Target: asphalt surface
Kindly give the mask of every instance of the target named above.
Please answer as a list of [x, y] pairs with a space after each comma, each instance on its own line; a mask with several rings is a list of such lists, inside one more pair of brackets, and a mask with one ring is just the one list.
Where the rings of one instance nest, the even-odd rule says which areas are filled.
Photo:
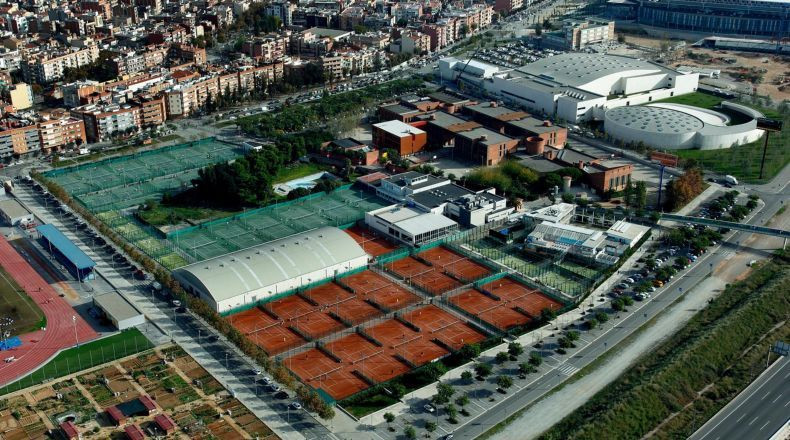
[[[543, 362], [551, 368], [539, 370], [540, 376], [530, 375], [525, 379], [518, 379], [513, 372], [514, 364], [504, 368], [495, 368], [491, 377], [471, 392], [461, 387], [469, 386], [458, 379], [453, 385], [461, 392], [467, 392], [472, 402], [467, 408], [471, 415], [459, 418], [460, 424], [449, 424], [446, 415], [425, 413], [422, 407], [427, 401], [413, 401], [414, 415], [403, 420], [395, 422], [396, 431], [392, 432], [382, 425], [376, 427], [375, 432], [370, 438], [392, 438], [398, 436], [407, 424], [422, 428], [428, 420], [437, 423], [439, 434], [453, 433], [455, 439], [476, 437], [502, 421], [520, 409], [536, 401], [608, 350], [613, 348], [636, 330], [706, 278], [714, 268], [727, 263], [751, 234], [737, 231], [727, 235], [721, 244], [711, 249], [687, 269], [678, 273], [665, 287], [654, 293], [650, 300], [635, 303], [628, 312], [613, 316], [611, 320], [599, 329], [581, 332], [580, 349], [563, 356], [552, 354]], [[790, 200], [788, 189], [790, 167], [786, 167], [772, 182], [764, 185], [742, 185], [735, 187], [742, 192], [758, 194], [765, 203], [764, 207], [749, 218], [747, 224], [763, 225], [776, 214], [786, 200]], [[501, 373], [514, 379], [515, 386], [505, 394], [496, 392], [495, 379]], [[544, 339], [543, 353], [550, 353], [554, 345], [550, 342], [555, 335], [551, 335]]]
[[790, 358], [782, 357], [758, 377], [754, 382], [690, 437], [690, 440], [744, 439], [757, 440], [765, 440], [770, 438], [790, 420]]

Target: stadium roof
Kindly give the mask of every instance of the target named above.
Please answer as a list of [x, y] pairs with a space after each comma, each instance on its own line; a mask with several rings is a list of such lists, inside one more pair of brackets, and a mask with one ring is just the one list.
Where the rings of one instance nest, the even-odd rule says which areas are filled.
[[[673, 70], [645, 60], [625, 56], [581, 53], [567, 53], [544, 58], [521, 67], [516, 71], [546, 79], [563, 85], [575, 87], [583, 86], [602, 77], [615, 74], [621, 74], [625, 76], [639, 76], [633, 74], [641, 72], [645, 74], [663, 72], [674, 72]], [[629, 75], [624, 75], [627, 71]]]
[[37, 231], [53, 246], [79, 270], [89, 269], [95, 267], [95, 262], [89, 257], [55, 227], [50, 224], [47, 224], [36, 227]]
[[182, 277], [211, 296], [217, 303], [251, 291], [269, 286], [360, 257], [366, 256], [365, 252], [353, 238], [338, 228], [332, 227], [324, 227], [293, 235], [229, 254], [186, 266], [175, 271], [177, 275]]

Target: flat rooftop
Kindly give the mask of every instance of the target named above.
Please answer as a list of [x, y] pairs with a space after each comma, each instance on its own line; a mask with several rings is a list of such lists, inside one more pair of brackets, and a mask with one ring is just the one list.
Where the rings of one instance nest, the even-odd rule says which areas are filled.
[[504, 121], [516, 120], [531, 116], [527, 113], [519, 110], [515, 110], [504, 106], [493, 104], [488, 102], [477, 104], [464, 107], [470, 111], [471, 111]]
[[21, 217], [31, 214], [28, 210], [15, 199], [2, 199], [0, 202], [0, 210], [6, 213], [7, 217], [14, 218]]
[[606, 76], [619, 73], [630, 72], [645, 74], [662, 72], [673, 73], [678, 73], [666, 67], [641, 59], [617, 55], [577, 53], [563, 53], [536, 61], [518, 68], [517, 71], [533, 76], [550, 80], [562, 85], [579, 87]]
[[[458, 133], [459, 136], [475, 141], [478, 141], [488, 146], [513, 141], [514, 139], [503, 135], [497, 132], [481, 127]], [[485, 139], [481, 138], [485, 137]]]
[[138, 310], [117, 292], [111, 292], [102, 295], [98, 295], [93, 298], [95, 304], [96, 304], [109, 315], [113, 316], [117, 321], [121, 321], [141, 315], [141, 312]]
[[426, 133], [422, 130], [397, 120], [393, 120], [379, 123], [373, 125], [373, 127], [378, 128], [396, 136], [400, 137], [404, 137]]

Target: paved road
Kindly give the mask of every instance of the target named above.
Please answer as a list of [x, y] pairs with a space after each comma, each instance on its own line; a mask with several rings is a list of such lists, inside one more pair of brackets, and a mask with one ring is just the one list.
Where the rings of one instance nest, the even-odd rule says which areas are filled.
[[112, 260], [113, 252], [94, 245], [83, 230], [76, 230], [71, 219], [55, 214], [54, 207], [45, 207], [43, 200], [24, 184], [19, 184], [14, 193], [41, 219], [56, 226], [97, 263], [96, 272], [134, 304], [148, 319], [182, 347], [204, 368], [228, 389], [234, 392], [239, 400], [282, 438], [295, 440], [333, 438], [327, 429], [305, 411], [290, 411], [287, 406], [292, 396], [285, 398], [277, 398], [256, 381], [257, 376], [253, 372], [254, 365], [247, 359], [230, 343], [217, 335], [215, 330], [190, 313], [177, 313], [167, 299], [153, 295], [148, 283], [135, 280], [128, 266], [120, 266]]
[[[637, 309], [620, 320], [616, 319], [601, 330], [587, 334], [583, 334], [582, 338], [589, 341], [587, 345], [573, 354], [572, 358], [564, 362], [502, 400], [498, 405], [475, 418], [472, 422], [458, 428], [454, 432], [455, 438], [474, 438], [505, 419], [517, 410], [534, 402], [561, 383], [569, 376], [590, 363], [596, 358], [619, 343], [648, 320], [656, 315], [679, 297], [688, 292], [708, 275], [713, 268], [728, 262], [751, 234], [743, 232], [735, 232], [726, 237], [722, 244], [712, 251], [705, 254], [689, 270], [682, 272], [671, 281], [667, 287], [654, 294], [654, 298], [648, 302], [637, 303]], [[755, 192], [759, 191], [766, 203], [765, 207], [748, 220], [749, 224], [764, 225], [781, 207], [781, 201], [788, 199], [788, 188], [786, 184], [780, 185], [770, 184], [752, 188]]]
[[690, 437], [690, 440], [744, 439], [759, 440], [765, 440], [771, 438], [773, 434], [790, 421], [790, 358], [784, 357], [778, 360], [758, 377], [754, 382]]

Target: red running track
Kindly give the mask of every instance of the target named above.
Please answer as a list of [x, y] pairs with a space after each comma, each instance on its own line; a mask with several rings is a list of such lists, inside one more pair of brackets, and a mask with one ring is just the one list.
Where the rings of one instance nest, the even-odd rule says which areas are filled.
[[0, 386], [5, 385], [31, 372], [42, 365], [62, 349], [71, 347], [76, 344], [74, 324], [71, 316], [77, 316], [76, 329], [80, 344], [99, 336], [80, 316], [13, 248], [4, 237], [0, 237], [0, 264], [29, 295], [36, 302], [47, 318], [47, 330], [39, 330], [19, 336], [22, 343], [20, 347], [0, 352], [0, 360], [13, 356], [17, 359], [12, 363], [0, 362]]

